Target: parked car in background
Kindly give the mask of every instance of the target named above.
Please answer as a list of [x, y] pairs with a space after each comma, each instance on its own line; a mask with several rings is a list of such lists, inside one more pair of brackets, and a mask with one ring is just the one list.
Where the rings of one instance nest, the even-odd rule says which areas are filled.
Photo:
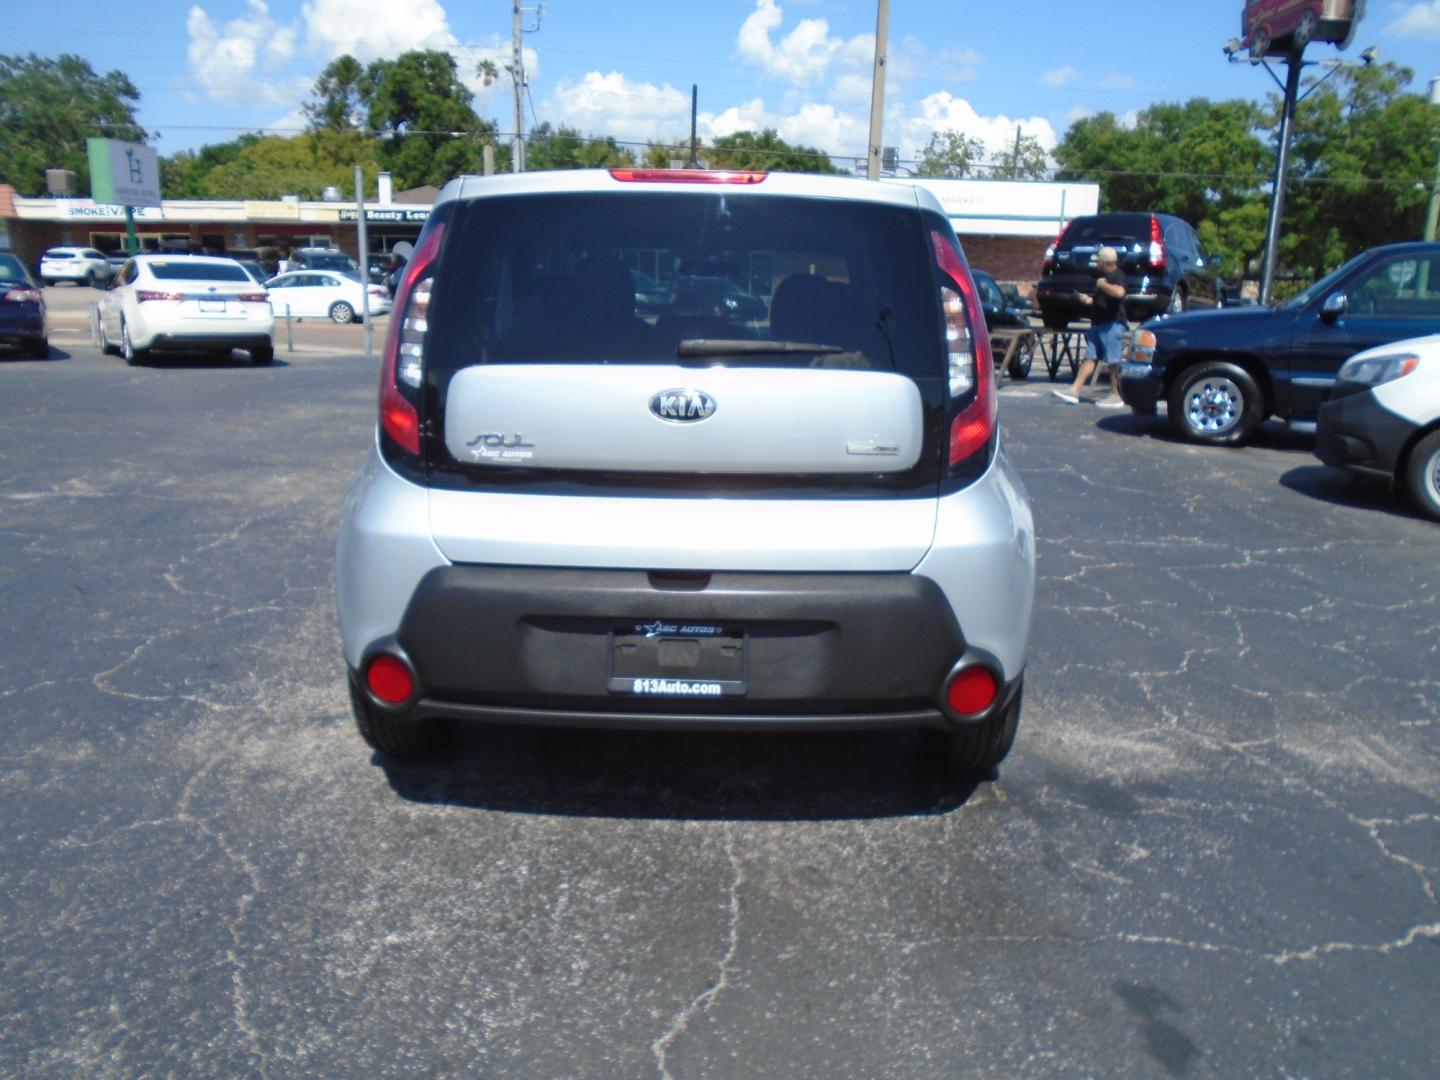
[[50, 355], [46, 324], [46, 309], [43, 292], [19, 257], [9, 251], [0, 251], [0, 344], [17, 347], [30, 357], [42, 360]]
[[385, 315], [393, 304], [385, 286], [363, 284], [356, 278], [343, 273], [300, 271], [281, 274], [265, 282], [276, 317], [290, 316], [300, 318], [325, 317], [338, 324], [346, 324], [360, 320], [365, 303], [361, 290], [368, 290], [368, 305], [371, 316]]
[[292, 272], [298, 270], [321, 270], [347, 273], [359, 280], [359, 266], [353, 258], [336, 248], [325, 248], [303, 247], [291, 251], [287, 270]]
[[48, 286], [64, 281], [92, 286], [96, 286], [111, 280], [112, 268], [105, 255], [96, 249], [84, 247], [55, 247], [45, 251], [40, 260], [39, 275], [43, 283]]
[[263, 286], [270, 275], [265, 273], [263, 268], [257, 260], [237, 257], [236, 261], [254, 282]]
[[[383, 359], [377, 430], [370, 456], [344, 502], [339, 528], [336, 602], [358, 731], [384, 756], [426, 753], [449, 720], [544, 725], [742, 729], [917, 728], [936, 769], [985, 775], [1006, 756], [1016, 732], [1034, 592], [1034, 537], [1029, 504], [998, 439], [995, 381], [977, 294], [952, 227], [934, 195], [906, 186], [786, 173], [600, 169], [465, 178], [446, 185], [414, 250]], [[761, 313], [727, 279], [690, 278], [685, 293], [708, 298], [699, 317], [640, 319], [631, 265], [656, 251], [676, 265], [768, 266], [778, 280], [766, 325], [739, 328], [709, 312]]]
[[[975, 282], [987, 327], [992, 331], [1007, 329], [1028, 329], [1030, 325], [1030, 311], [1018, 301], [1018, 297], [1004, 291], [991, 275], [984, 271], [972, 268], [971, 275]], [[1033, 344], [1028, 338], [1017, 342], [1006, 369], [1012, 379], [1020, 380], [1028, 377], [1033, 361]], [[1000, 364], [1002, 355], [997, 348], [992, 349], [996, 354], [996, 362]]]
[[653, 277], [638, 270], [631, 270], [631, 276], [634, 287], [637, 313], [644, 317], [657, 316], [669, 308], [674, 300], [674, 292], [659, 284]]
[[1078, 217], [1065, 227], [1046, 251], [1041, 276], [1036, 288], [1036, 303], [1046, 328], [1062, 329], [1075, 320], [1088, 318], [1089, 308], [1079, 298], [1080, 294], [1092, 295], [1099, 273], [1097, 254], [1102, 247], [1114, 247], [1127, 283], [1125, 314], [1129, 321], [1142, 321], [1153, 316], [1221, 306], [1224, 287], [1217, 274], [1218, 262], [1208, 255], [1194, 229], [1184, 220], [1169, 214], [1120, 212]]
[[1179, 436], [1199, 442], [1234, 445], [1246, 441], [1257, 425], [1271, 415], [1289, 421], [1314, 421], [1347, 358], [1374, 346], [1440, 332], [1440, 242], [1387, 245], [1366, 251], [1291, 299], [1274, 307], [1257, 306], [1150, 321], [1136, 333], [1131, 360], [1122, 366], [1118, 393], [1135, 412], [1152, 413], [1161, 400], [1167, 403], [1169, 423]]
[[246, 350], [254, 364], [270, 364], [273, 359], [273, 317], [265, 292], [257, 286], [235, 260], [221, 257], [153, 254], [136, 256], [128, 260], [101, 301], [99, 315], [102, 351], [120, 353], [129, 365], [147, 361], [153, 353], [166, 350], [211, 351], [228, 355], [235, 348]]
[[1316, 454], [1324, 463], [1359, 474], [1383, 477], [1406, 492], [1418, 510], [1440, 521], [1440, 334], [1390, 343], [1358, 354], [1341, 366], [1333, 392], [1319, 410]]

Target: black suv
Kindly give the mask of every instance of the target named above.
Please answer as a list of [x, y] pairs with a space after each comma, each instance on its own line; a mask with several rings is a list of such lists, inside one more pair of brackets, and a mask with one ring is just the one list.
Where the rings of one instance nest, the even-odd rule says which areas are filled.
[[1218, 263], [1206, 253], [1193, 227], [1174, 215], [1145, 212], [1125, 212], [1084, 216], [1074, 219], [1047, 250], [1035, 300], [1047, 328], [1063, 329], [1073, 320], [1087, 318], [1089, 308], [1078, 299], [1079, 294], [1092, 294], [1098, 274], [1097, 253], [1104, 246], [1116, 249], [1120, 268], [1127, 278], [1126, 316], [1131, 321], [1198, 308], [1213, 308], [1223, 304], [1223, 285], [1216, 273]]
[[1313, 422], [1345, 359], [1377, 345], [1440, 332], [1440, 242], [1395, 244], [1366, 251], [1278, 307], [1250, 307], [1170, 318], [1148, 324], [1136, 333], [1133, 356], [1121, 369], [1119, 395], [1136, 412], [1153, 414], [1159, 401], [1167, 401], [1169, 422], [1178, 435], [1195, 441], [1216, 444], [1241, 444], [1266, 417]]

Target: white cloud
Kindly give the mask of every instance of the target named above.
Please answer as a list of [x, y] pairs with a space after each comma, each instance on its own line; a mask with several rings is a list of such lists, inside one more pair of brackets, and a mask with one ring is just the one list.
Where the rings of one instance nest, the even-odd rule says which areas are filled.
[[1130, 89], [1136, 85], [1135, 78], [1123, 72], [1111, 72], [1106, 74], [1099, 84], [1103, 89]]
[[1050, 87], [1062, 87], [1073, 82], [1081, 76], [1082, 72], [1071, 65], [1067, 64], [1059, 68], [1046, 70], [1041, 77], [1041, 84]]
[[791, 115], [781, 118], [777, 126], [780, 136], [788, 143], [810, 146], [842, 157], [847, 150], [857, 154], [862, 152], [868, 136], [868, 117], [863, 123], [858, 117], [838, 110], [831, 104], [808, 103]]
[[413, 49], [450, 49], [460, 44], [450, 28], [445, 11], [436, 0], [411, 0], [398, 4], [390, 0], [307, 0], [301, 7], [307, 50], [325, 63], [347, 53], [364, 63], [379, 58], [388, 58]]
[[1068, 111], [1065, 118], [1067, 126], [1071, 125], [1080, 120], [1088, 118], [1095, 115], [1095, 111], [1087, 106], [1077, 104]]
[[610, 135], [623, 142], [671, 139], [688, 130], [690, 94], [667, 84], [659, 87], [652, 83], [632, 81], [619, 72], [603, 73], [592, 70], [577, 83], [563, 80], [556, 84], [551, 97], [538, 108], [540, 119], [577, 128], [584, 134]]
[[1418, 0], [1384, 28], [1388, 36], [1400, 36], [1426, 39], [1433, 38], [1440, 38], [1440, 0]]
[[231, 104], [286, 105], [293, 100], [293, 79], [277, 84], [262, 77], [262, 73], [274, 72], [293, 59], [297, 28], [276, 23], [263, 0], [246, 0], [246, 15], [219, 25], [198, 5], [189, 8], [186, 25], [189, 41], [187, 55], [190, 77], [210, 99]]
[[846, 41], [830, 34], [828, 21], [823, 18], [802, 19], [776, 44], [771, 34], [779, 29], [784, 19], [783, 11], [774, 0], [755, 0], [755, 9], [743, 22], [737, 38], [737, 52], [740, 59], [762, 68], [767, 74], [799, 84], [809, 83], [826, 75], [834, 61], [845, 66], [870, 65], [873, 61], [873, 35], [861, 34]]
[[[1057, 137], [1052, 124], [1043, 117], [1014, 118], [1004, 115], [986, 116], [980, 115], [966, 99], [954, 97], [944, 90], [924, 98], [917, 112], [910, 113], [898, 123], [901, 158], [915, 157], [919, 149], [928, 145], [932, 132], [952, 130], [983, 140], [990, 154], [1002, 152], [1013, 143], [1017, 125], [1023, 134], [1034, 137], [1048, 153], [1057, 144]], [[887, 142], [895, 137], [893, 125], [887, 125]]]

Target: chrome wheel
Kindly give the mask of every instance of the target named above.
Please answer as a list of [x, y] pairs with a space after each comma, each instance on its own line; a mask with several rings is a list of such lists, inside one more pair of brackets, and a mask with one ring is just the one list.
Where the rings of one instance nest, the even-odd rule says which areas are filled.
[[1210, 377], [1199, 381], [1189, 388], [1185, 400], [1185, 416], [1187, 424], [1196, 432], [1212, 436], [1228, 433], [1238, 424], [1244, 408], [1244, 397], [1238, 385], [1226, 377]]

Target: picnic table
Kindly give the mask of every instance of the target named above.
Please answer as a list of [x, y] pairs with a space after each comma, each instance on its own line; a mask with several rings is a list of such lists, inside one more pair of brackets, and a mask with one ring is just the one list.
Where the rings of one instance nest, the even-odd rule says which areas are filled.
[[1071, 324], [1062, 330], [1038, 326], [997, 328], [989, 334], [996, 372], [1015, 380], [1027, 379], [1037, 355], [1044, 366], [1051, 382], [1056, 381], [1062, 366], [1068, 365], [1070, 379], [1075, 377], [1086, 353], [1085, 333], [1089, 326], [1088, 322]]

